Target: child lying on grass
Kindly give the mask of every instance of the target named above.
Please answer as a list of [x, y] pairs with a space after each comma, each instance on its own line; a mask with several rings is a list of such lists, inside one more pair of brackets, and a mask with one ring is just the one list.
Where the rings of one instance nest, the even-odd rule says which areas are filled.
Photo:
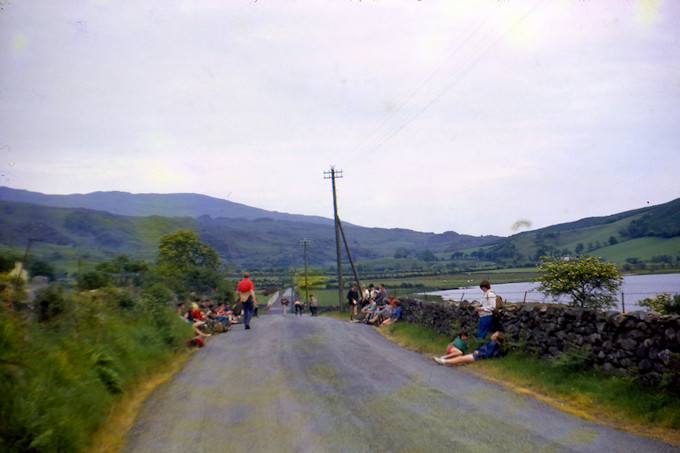
[[500, 356], [501, 348], [499, 343], [503, 338], [503, 334], [500, 332], [495, 332], [491, 337], [489, 341], [471, 354], [461, 355], [451, 358], [433, 357], [434, 361], [441, 365], [455, 365], [465, 363], [470, 363], [478, 360]]

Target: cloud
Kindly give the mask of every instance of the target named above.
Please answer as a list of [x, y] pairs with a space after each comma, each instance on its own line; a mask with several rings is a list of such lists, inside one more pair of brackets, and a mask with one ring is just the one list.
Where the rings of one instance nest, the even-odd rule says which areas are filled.
[[663, 203], [679, 196], [673, 182], [680, 164], [677, 150], [680, 116], [678, 2], [641, 2], [612, 5], [589, 2], [338, 2], [324, 5], [310, 2], [172, 3], [144, 0], [132, 3], [9, 3], [0, 16], [0, 55], [7, 63], [0, 76], [0, 146], [11, 147], [2, 167], [8, 186], [53, 193], [123, 190], [134, 192], [199, 192], [262, 208], [301, 214], [332, 216], [330, 182], [322, 177], [332, 164], [345, 172], [337, 186], [342, 220], [365, 226], [400, 227], [426, 231], [505, 235], [516, 219], [530, 219], [534, 228], [640, 207], [650, 199]]

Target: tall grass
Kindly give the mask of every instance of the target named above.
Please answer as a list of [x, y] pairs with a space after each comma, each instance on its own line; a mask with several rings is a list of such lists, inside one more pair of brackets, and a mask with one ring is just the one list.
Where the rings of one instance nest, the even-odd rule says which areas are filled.
[[8, 452], [79, 451], [87, 446], [91, 435], [105, 419], [114, 401], [134, 382], [152, 370], [185, 345], [185, 341], [194, 331], [164, 304], [147, 297], [137, 297], [124, 292], [106, 291], [84, 294], [71, 294], [51, 288], [36, 301], [38, 315], [16, 312], [5, 306], [0, 308], [0, 376], [2, 396], [0, 407], [0, 442]]

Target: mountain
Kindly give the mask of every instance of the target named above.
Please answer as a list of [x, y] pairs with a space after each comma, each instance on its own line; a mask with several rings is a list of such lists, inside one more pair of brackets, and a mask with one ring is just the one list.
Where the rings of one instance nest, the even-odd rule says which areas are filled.
[[183, 193], [169, 194], [133, 194], [119, 191], [95, 192], [86, 194], [50, 195], [5, 187], [0, 187], [0, 200], [35, 204], [44, 206], [68, 208], [82, 208], [102, 211], [125, 216], [145, 217], [155, 215], [169, 217], [188, 217], [195, 218], [205, 215], [215, 218], [241, 218], [252, 220], [263, 218], [333, 225], [333, 220], [324, 217], [298, 215], [264, 210], [233, 202], [198, 194]]
[[[182, 228], [194, 230], [217, 251], [223, 261], [232, 267], [255, 269], [287, 269], [304, 264], [301, 239], [311, 240], [308, 257], [310, 266], [329, 267], [336, 265], [335, 230], [331, 219], [271, 212], [197, 194], [133, 194], [118, 192], [98, 192], [82, 195], [47, 195], [3, 187], [0, 191], [0, 250], [20, 254], [30, 241], [32, 245], [31, 254], [72, 268], [79, 262], [97, 262], [123, 253], [134, 259], [155, 260], [159, 237]], [[407, 269], [416, 267], [425, 272], [445, 272], [453, 269], [466, 270], [487, 266], [516, 267], [534, 266], [543, 255], [568, 255], [584, 253], [617, 262], [621, 267], [664, 266], [680, 261], [680, 198], [668, 203], [601, 217], [593, 217], [521, 233], [505, 238], [490, 236], [477, 237], [450, 232], [438, 234], [399, 229], [366, 228], [345, 223], [343, 227], [354, 261], [374, 270]], [[342, 246], [345, 263], [349, 259]]]
[[[166, 210], [176, 201], [178, 206], [190, 199], [207, 201], [205, 207], [228, 206], [208, 197], [188, 197], [184, 194], [163, 196], [161, 207], [148, 200], [160, 200], [146, 195], [126, 195], [122, 200], [129, 200], [134, 207], [123, 207], [118, 193], [98, 193], [87, 196], [49, 196], [5, 188], [0, 204], [0, 244], [11, 247], [15, 255], [30, 242], [32, 256], [40, 256], [51, 261], [64, 261], [72, 263], [86, 259], [96, 262], [115, 255], [125, 254], [134, 259], [154, 260], [157, 255], [159, 237], [182, 228], [194, 230], [216, 250], [226, 264], [250, 268], [287, 268], [304, 264], [300, 241], [303, 237], [311, 242], [308, 259], [311, 265], [327, 267], [336, 264], [335, 230], [332, 220], [306, 216], [291, 216], [254, 209], [246, 213], [252, 216], [263, 215], [253, 220], [243, 217], [244, 209], [229, 212], [225, 208], [218, 213], [240, 217], [212, 217], [195, 206], [191, 208], [198, 216], [168, 217], [154, 214]], [[499, 239], [494, 236], [477, 237], [450, 232], [439, 235], [402, 229], [365, 228], [345, 223], [343, 227], [354, 260], [371, 260], [394, 256], [397, 249], [405, 250], [414, 255], [428, 250], [433, 253], [454, 251], [465, 248], [485, 246]], [[42, 203], [77, 205], [82, 200], [88, 207], [99, 201], [109, 210], [96, 210], [79, 207], [56, 207], [37, 204]], [[121, 215], [110, 212], [124, 208], [129, 212], [147, 212], [155, 215], [142, 216]], [[7, 201], [7, 198], [30, 200], [34, 203]], [[148, 202], [151, 206], [144, 206], [140, 199]], [[186, 213], [187, 209], [183, 208], [176, 211]]]

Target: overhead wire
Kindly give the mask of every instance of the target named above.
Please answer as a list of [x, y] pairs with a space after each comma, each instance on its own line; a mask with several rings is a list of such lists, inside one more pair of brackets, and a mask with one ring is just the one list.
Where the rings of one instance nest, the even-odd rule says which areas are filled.
[[463, 41], [458, 43], [457, 47], [439, 64], [435, 70], [430, 73], [428, 77], [419, 84], [415, 89], [411, 91], [407, 98], [401, 101], [395, 109], [388, 115], [383, 120], [373, 133], [368, 138], [355, 152], [355, 154], [363, 154], [363, 152], [371, 149], [373, 145], [382, 141], [382, 136], [392, 128], [391, 124], [397, 122], [396, 118], [398, 114], [406, 108], [409, 104], [413, 104], [416, 96], [429, 82], [433, 80], [436, 75], [441, 72], [446, 65], [465, 44], [475, 36], [479, 29], [487, 23], [498, 8], [490, 14], [469, 33], [466, 33], [467, 37]]
[[[367, 155], [395, 136], [411, 123], [440, 98], [473, 67], [473, 65], [489, 52], [492, 47], [525, 20], [542, 2], [538, 0], [519, 19], [510, 24], [506, 24], [509, 18], [513, 15], [514, 11], [510, 11], [492, 26], [488, 30], [482, 37], [470, 46], [468, 44], [501, 8], [497, 8], [482, 21], [466, 39], [457, 46], [435, 70], [414, 89], [408, 97], [392, 112], [387, 116], [365, 142], [348, 156], [351, 161]], [[446, 72], [442, 72], [452, 64], [453, 68]], [[505, 28], [504, 32], [498, 33], [501, 28]], [[499, 35], [493, 40], [494, 33]]]
[[416, 98], [428, 83], [429, 83], [444, 69], [447, 64], [477, 33], [491, 18], [495, 14], [499, 7], [497, 8], [472, 30], [463, 41], [459, 42], [455, 49], [448, 54], [448, 55], [415, 89], [411, 91], [407, 98], [400, 102], [397, 107], [390, 114], [385, 117], [381, 123], [363, 144], [358, 147], [354, 154], [359, 155], [364, 154], [376, 146], [384, 141], [384, 137], [390, 135], [394, 124], [399, 122], [397, 116], [410, 105], [412, 105], [416, 102]]

